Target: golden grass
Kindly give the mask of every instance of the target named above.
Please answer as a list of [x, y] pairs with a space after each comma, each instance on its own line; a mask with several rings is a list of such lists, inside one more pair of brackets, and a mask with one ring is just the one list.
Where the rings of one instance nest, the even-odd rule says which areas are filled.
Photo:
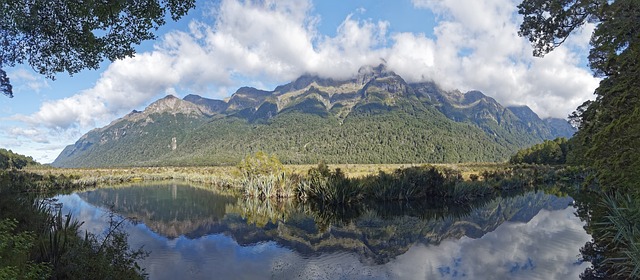
[[[138, 181], [143, 181], [150, 178], [157, 179], [161, 178], [172, 179], [192, 179], [190, 181], [202, 181], [208, 178], [234, 178], [239, 176], [239, 170], [234, 166], [212, 166], [208, 167], [145, 167], [113, 168], [52, 168], [48, 167], [32, 168], [28, 171], [42, 175], [52, 175], [57, 176], [62, 175], [76, 179], [89, 180], [91, 179], [106, 178], [122, 179], [127, 182]], [[416, 166], [430, 165], [440, 169], [452, 169], [460, 172], [465, 180], [469, 180], [471, 174], [480, 175], [486, 171], [506, 170], [510, 165], [503, 163], [460, 163], [458, 164], [329, 164], [328, 167], [333, 170], [339, 168], [344, 172], [347, 177], [354, 178], [363, 177], [369, 175], [375, 175], [381, 171], [390, 173], [398, 169]], [[306, 174], [310, 168], [316, 167], [318, 165], [285, 165], [284, 167], [287, 173], [292, 174]]]
[[[469, 176], [473, 174], [479, 175], [486, 171], [492, 171], [508, 169], [510, 165], [505, 163], [468, 163], [446, 164], [412, 164], [328, 164], [328, 168], [332, 169], [340, 168], [345, 173], [347, 177], [356, 178], [377, 174], [380, 170], [386, 173], [390, 173], [396, 170], [410, 167], [427, 165], [430, 166], [434, 166], [439, 169], [450, 169], [460, 171], [465, 180], [469, 180]], [[298, 174], [303, 174], [316, 165], [285, 165], [286, 171]]]

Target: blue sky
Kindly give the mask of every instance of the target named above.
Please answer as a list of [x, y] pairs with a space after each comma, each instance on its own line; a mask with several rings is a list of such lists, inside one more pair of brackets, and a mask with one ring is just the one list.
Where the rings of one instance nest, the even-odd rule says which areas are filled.
[[241, 86], [250, 86], [270, 90], [306, 73], [339, 79], [350, 78], [362, 65], [376, 65], [385, 60], [389, 68], [410, 82], [433, 81], [448, 90], [480, 90], [505, 105], [528, 105], [542, 117], [565, 117], [584, 101], [591, 98], [598, 81], [585, 66], [588, 43], [593, 26], [589, 24], [575, 34], [562, 46], [543, 58], [533, 58], [527, 40], [516, 36], [521, 17], [517, 13], [518, 0], [397, 0], [391, 1], [355, 0], [349, 1], [327, 0], [272, 0], [252, 1], [222, 0], [218, 1], [197, 1], [197, 8], [179, 22], [170, 22], [157, 31], [158, 39], [138, 46], [136, 57], [114, 62], [104, 62], [99, 70], [87, 70], [70, 77], [62, 72], [54, 82], [39, 76], [27, 66], [6, 69], [14, 85], [15, 98], [0, 98], [1, 115], [0, 146], [31, 156], [43, 163], [52, 162], [65, 146], [73, 143], [88, 130], [103, 126], [133, 110], [141, 110], [150, 103], [168, 94], [180, 97], [193, 93], [212, 98], [225, 99]]

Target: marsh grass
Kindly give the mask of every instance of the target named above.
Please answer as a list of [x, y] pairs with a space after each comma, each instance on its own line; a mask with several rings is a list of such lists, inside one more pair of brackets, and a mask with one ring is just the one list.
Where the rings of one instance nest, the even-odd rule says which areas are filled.
[[113, 185], [131, 182], [154, 181], [183, 180], [182, 181], [226, 187], [237, 184], [238, 176], [235, 175], [236, 167], [136, 167], [134, 168], [110, 168], [88, 169], [68, 169], [46, 168], [30, 168], [26, 170], [30, 173], [45, 176], [59, 177], [64, 176], [73, 186], [88, 187], [93, 187], [105, 185]]
[[283, 172], [278, 174], [272, 174], [253, 176], [244, 176], [238, 181], [237, 186], [243, 191], [244, 196], [260, 198], [290, 198], [295, 196], [295, 187], [298, 183], [295, 176], [288, 176]]
[[326, 164], [320, 163], [317, 167], [309, 170], [307, 176], [302, 179], [300, 185], [297, 189], [301, 194], [301, 196], [314, 201], [321, 205], [339, 205], [352, 204], [360, 201], [363, 197], [362, 189], [364, 189], [358, 180], [347, 178], [343, 172], [338, 168], [331, 172]]
[[406, 200], [419, 197], [423, 197], [427, 194], [422, 191], [425, 182], [421, 182], [425, 178], [411, 178], [414, 176], [406, 176], [412, 171], [406, 172], [413, 169], [406, 169], [404, 170], [398, 170], [391, 174], [381, 171], [379, 172], [377, 176], [369, 176], [364, 178], [364, 180], [369, 189], [370, 196], [376, 200]]
[[[34, 166], [25, 168], [26, 173], [44, 176], [52, 176], [56, 178], [63, 176], [67, 179], [69, 185], [88, 187], [104, 185], [110, 185], [130, 182], [149, 181], [183, 180], [189, 182], [225, 186], [234, 185], [241, 176], [237, 166], [184, 167], [141, 167], [119, 168], [54, 168], [43, 166]], [[331, 164], [332, 168], [341, 170], [347, 178], [360, 178], [377, 174], [381, 171], [387, 173], [392, 173], [398, 169], [425, 166], [425, 164]], [[459, 171], [464, 179], [468, 180], [470, 175], [479, 175], [486, 170], [490, 172], [507, 169], [509, 165], [498, 163], [466, 163], [462, 164], [434, 164], [428, 165], [440, 170], [445, 170], [449, 169]], [[315, 168], [318, 165], [282, 165], [282, 171], [290, 176], [296, 175], [305, 176], [311, 168]], [[48, 183], [42, 186], [49, 186]], [[276, 174], [281, 172], [271, 172]]]
[[[332, 165], [333, 171], [324, 164], [323, 171], [318, 171], [320, 166], [300, 165], [282, 165], [272, 156], [264, 154], [250, 157], [237, 166], [195, 167], [156, 167], [76, 169], [35, 168], [31, 170], [42, 177], [64, 177], [67, 184], [90, 188], [137, 182], [147, 182], [177, 180], [217, 188], [235, 189], [247, 197], [257, 197], [270, 199], [295, 197], [304, 200], [313, 199], [326, 204], [353, 204], [364, 199], [385, 200], [412, 200], [433, 197], [459, 197], [453, 200], [463, 203], [475, 198], [491, 194], [495, 190], [508, 190], [528, 188], [542, 182], [552, 182], [557, 176], [546, 176], [553, 173], [552, 168], [533, 166], [514, 167], [503, 164], [478, 163], [470, 164], [442, 164], [434, 165], [400, 164], [366, 165], [348, 164]], [[37, 188], [46, 188], [45, 184]]]

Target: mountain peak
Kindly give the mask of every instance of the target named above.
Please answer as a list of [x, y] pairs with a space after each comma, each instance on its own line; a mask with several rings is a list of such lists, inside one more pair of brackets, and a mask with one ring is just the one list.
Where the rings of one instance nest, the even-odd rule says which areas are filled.
[[186, 101], [192, 100], [204, 98], [199, 95], [193, 94], [189, 94], [187, 95], [182, 99]]
[[174, 115], [179, 114], [200, 116], [210, 114], [209, 110], [191, 102], [180, 99], [172, 95], [168, 95], [148, 105], [143, 112], [134, 114], [129, 114], [135, 117], [147, 116], [153, 114], [169, 113]]
[[260, 105], [265, 99], [273, 94], [273, 92], [269, 91], [260, 90], [252, 87], [246, 87], [246, 86], [238, 89], [229, 99], [227, 103], [228, 104], [226, 109], [232, 111], [237, 111], [248, 108], [254, 108]]
[[396, 75], [395, 73], [387, 69], [386, 64], [382, 63], [377, 66], [364, 66], [359, 69], [356, 79], [357, 84], [363, 85], [374, 79], [391, 75]]
[[189, 94], [183, 98], [183, 100], [201, 106], [205, 108], [209, 111], [213, 113], [220, 113], [227, 109], [228, 105], [225, 101], [206, 98], [193, 94]]
[[175, 96], [170, 94], [164, 97], [157, 100], [151, 104], [150, 105], [150, 106], [154, 104], [172, 104], [176, 102], [176, 100], [178, 100], [180, 99]]
[[164, 97], [158, 100], [169, 100], [178, 99], [177, 97], [171, 94], [169, 94]]
[[511, 106], [505, 107], [508, 109], [515, 115], [520, 119], [525, 122], [526, 122], [537, 121], [535, 122], [541, 121], [541, 120], [537, 114], [531, 110], [531, 108], [525, 105], [520, 105], [522, 106]]
[[368, 65], [360, 67], [360, 69], [358, 71], [359, 74], [371, 73], [378, 74], [383, 74], [389, 72], [393, 72], [389, 70], [388, 69], [385, 63], [380, 63], [378, 66]]

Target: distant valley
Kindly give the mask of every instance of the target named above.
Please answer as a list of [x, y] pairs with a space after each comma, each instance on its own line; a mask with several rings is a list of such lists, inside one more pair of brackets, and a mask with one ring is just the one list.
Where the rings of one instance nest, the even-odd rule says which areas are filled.
[[322, 161], [329, 163], [446, 163], [503, 161], [520, 148], [558, 137], [571, 137], [575, 130], [563, 119], [541, 119], [528, 107], [505, 107], [479, 91], [462, 92], [441, 90], [435, 83], [409, 83], [383, 65], [375, 67], [363, 67], [353, 79], [341, 81], [305, 75], [292, 82], [269, 91], [246, 87], [240, 88], [227, 100], [215, 100], [189, 94], [183, 100], [170, 95], [154, 102], [143, 111], [134, 111], [104, 127], [95, 129], [82, 136], [75, 144], [67, 146], [52, 164], [58, 167], [153, 166], [218, 165], [235, 164], [247, 155], [260, 151], [276, 154], [283, 163], [300, 164], [312, 164]]

